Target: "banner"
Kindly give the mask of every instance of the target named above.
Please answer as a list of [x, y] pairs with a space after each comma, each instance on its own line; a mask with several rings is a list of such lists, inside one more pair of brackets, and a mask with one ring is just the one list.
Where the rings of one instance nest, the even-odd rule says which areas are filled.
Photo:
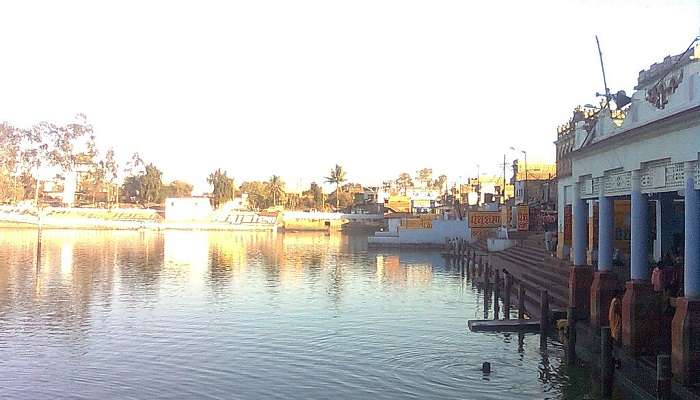
[[566, 205], [564, 209], [564, 243], [568, 246], [572, 245], [572, 205]]
[[432, 222], [433, 222], [432, 218], [411, 218], [402, 220], [400, 226], [405, 229], [432, 229]]
[[501, 212], [497, 211], [470, 211], [468, 216], [469, 228], [496, 228], [501, 226]]
[[529, 210], [528, 206], [524, 205], [518, 205], [517, 208], [517, 231], [529, 231]]

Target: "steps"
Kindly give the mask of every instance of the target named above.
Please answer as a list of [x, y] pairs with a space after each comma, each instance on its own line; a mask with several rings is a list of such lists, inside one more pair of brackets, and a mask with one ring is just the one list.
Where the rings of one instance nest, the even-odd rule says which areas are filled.
[[[513, 238], [518, 240], [518, 245], [500, 252], [494, 252], [488, 253], [491, 267], [495, 269], [507, 270], [514, 278], [516, 282], [521, 282], [525, 290], [525, 305], [529, 315], [537, 318], [539, 311], [540, 293], [543, 289], [547, 290], [550, 300], [550, 309], [555, 312], [560, 312], [568, 308], [568, 292], [569, 264], [553, 257], [544, 247], [544, 233], [532, 233], [520, 232]], [[485, 251], [486, 246], [484, 242], [473, 243], [472, 248]], [[517, 291], [515, 284], [511, 299], [517, 302]]]

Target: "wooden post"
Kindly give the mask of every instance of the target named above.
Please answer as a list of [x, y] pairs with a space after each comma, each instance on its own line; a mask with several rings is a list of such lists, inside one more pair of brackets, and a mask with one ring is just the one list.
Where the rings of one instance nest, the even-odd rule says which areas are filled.
[[483, 315], [484, 319], [488, 319], [488, 302], [490, 295], [488, 285], [484, 285], [483, 292]]
[[521, 280], [518, 285], [519, 289], [518, 294], [518, 302], [519, 300], [518, 309], [518, 319], [524, 319], [525, 309], [525, 288], [523, 285], [522, 280]]
[[567, 319], [568, 339], [567, 356], [567, 360], [569, 365], [575, 365], [576, 361], [576, 349], [575, 351], [576, 343], [576, 307], [569, 307], [567, 311]]
[[611, 327], [602, 327], [600, 332], [601, 342], [600, 364], [601, 374], [601, 378], [600, 382], [601, 386], [601, 396], [605, 398], [610, 397], [612, 393], [614, 367], [612, 350]]
[[549, 299], [547, 290], [541, 290], [540, 295], [540, 337], [541, 343], [547, 344], [546, 343], [549, 325]]
[[671, 357], [667, 354], [659, 354], [657, 357], [657, 375], [656, 398], [662, 400], [667, 400], [671, 399]]
[[512, 282], [512, 277], [507, 271], [504, 275], [504, 317], [506, 320], [510, 319], [511, 300]]
[[493, 293], [494, 291], [493, 301], [494, 315], [494, 319], [499, 319], [500, 315], [500, 306], [499, 302], [500, 294], [500, 273], [497, 268], [494, 272], [495, 276], [494, 277], [494, 288]]

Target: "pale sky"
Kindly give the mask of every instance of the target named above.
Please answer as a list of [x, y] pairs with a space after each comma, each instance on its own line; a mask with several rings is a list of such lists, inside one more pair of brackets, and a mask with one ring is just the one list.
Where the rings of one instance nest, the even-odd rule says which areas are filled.
[[639, 71], [671, 54], [681, 53], [698, 33], [700, 25], [700, 0], [676, 1], [381, 1], [197, 1], [17, 1], [0, 3], [0, 119], [27, 125], [41, 120], [66, 121], [83, 112], [94, 126], [101, 148], [114, 147], [121, 160], [136, 150], [163, 170], [165, 180], [183, 179], [206, 191], [205, 178], [214, 169], [222, 167], [239, 182], [279, 174], [292, 186], [321, 180], [337, 161], [345, 167], [350, 180], [371, 184], [428, 166], [452, 180], [476, 174], [477, 163], [485, 173], [499, 173], [504, 151], [511, 160], [519, 155], [507, 149], [512, 146], [528, 151], [528, 161], [553, 161], [557, 125], [566, 122], [576, 104], [597, 103], [595, 92], [604, 90], [594, 35], [600, 36], [609, 87], [631, 93]]

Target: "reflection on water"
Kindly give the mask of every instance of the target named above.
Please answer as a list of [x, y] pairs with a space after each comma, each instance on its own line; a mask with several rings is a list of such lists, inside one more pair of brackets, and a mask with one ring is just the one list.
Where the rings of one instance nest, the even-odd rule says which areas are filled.
[[[467, 280], [436, 252], [378, 251], [366, 249], [366, 236], [316, 233], [280, 234], [268, 233], [54, 231], [44, 231], [40, 257], [36, 253], [36, 231], [27, 230], [1, 230], [0, 239], [0, 397], [22, 399], [93, 398], [327, 398], [331, 392], [338, 398], [580, 398], [586, 377], [573, 378], [561, 359], [563, 351], [555, 342], [540, 350], [538, 335], [476, 334], [466, 331], [466, 319], [489, 315], [491, 295]], [[493, 372], [485, 377], [478, 368], [484, 360], [492, 363]]]

